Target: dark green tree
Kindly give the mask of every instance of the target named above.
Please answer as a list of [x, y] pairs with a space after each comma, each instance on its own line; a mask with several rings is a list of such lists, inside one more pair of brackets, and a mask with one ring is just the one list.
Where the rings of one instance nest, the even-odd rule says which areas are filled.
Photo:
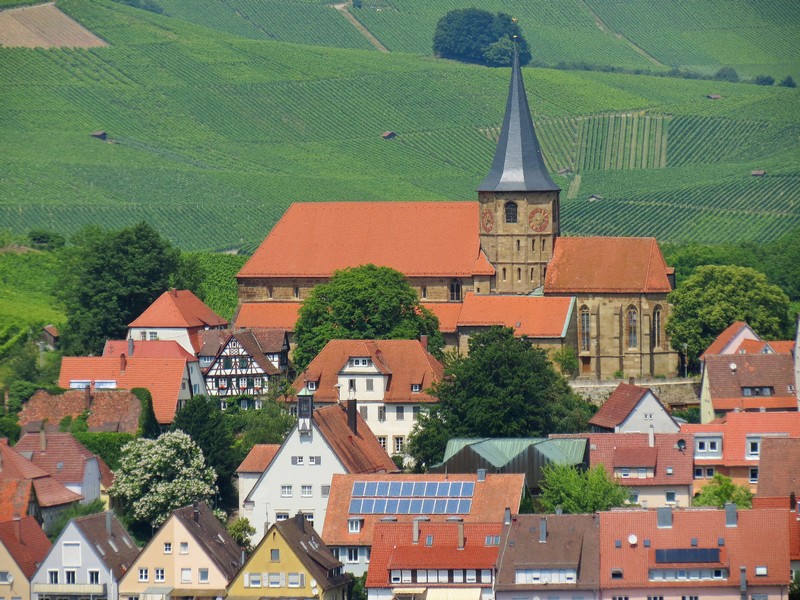
[[513, 40], [516, 36], [521, 64], [527, 64], [531, 58], [530, 51], [518, 25], [509, 15], [502, 13], [494, 14], [486, 10], [475, 8], [453, 10], [444, 15], [437, 24], [433, 39], [433, 51], [435, 55], [446, 58], [495, 66], [510, 65], [513, 54]]
[[757, 75], [754, 79], [754, 83], [757, 85], [768, 86], [772, 86], [775, 81], [774, 77], [767, 75]]
[[409, 439], [409, 453], [415, 460], [417, 469], [424, 469], [441, 460], [447, 441], [454, 437], [526, 437], [546, 435], [550, 433], [583, 431], [593, 411], [592, 407], [573, 392], [564, 377], [555, 371], [544, 350], [514, 336], [510, 328], [494, 327], [469, 339], [469, 355], [455, 357], [446, 365], [445, 378], [431, 389], [431, 393], [440, 400], [428, 412], [422, 414]]
[[674, 348], [681, 350], [685, 349], [689, 361], [694, 361], [723, 330], [736, 321], [745, 321], [765, 339], [782, 339], [788, 335], [792, 324], [789, 315], [789, 297], [777, 286], [770, 284], [764, 274], [747, 267], [710, 265], [697, 268], [694, 274], [668, 296], [669, 301], [674, 307], [666, 326], [667, 333]]
[[421, 305], [416, 292], [409, 284], [404, 275], [393, 269], [369, 264], [337, 271], [327, 283], [317, 285], [302, 305], [295, 328], [295, 337], [297, 344], [293, 359], [298, 369], [303, 370], [331, 339], [414, 339], [424, 334], [429, 338], [428, 347], [433, 354], [438, 353], [444, 344], [435, 315]]
[[699, 494], [695, 495], [692, 504], [695, 506], [707, 506], [723, 508], [726, 503], [734, 503], [740, 508], [751, 508], [753, 495], [749, 488], [740, 485], [734, 484], [731, 478], [717, 473], [710, 482], [703, 487]]
[[783, 87], [794, 88], [796, 87], [796, 83], [792, 77], [791, 76], [787, 76], [778, 84]]
[[587, 471], [583, 471], [568, 465], [548, 465], [543, 470], [542, 493], [538, 500], [543, 511], [547, 513], [553, 513], [559, 508], [565, 513], [573, 514], [580, 513], [591, 513], [608, 510], [613, 507], [624, 505], [630, 495], [625, 488], [609, 478], [604, 467], [599, 465]]
[[148, 224], [143, 222], [132, 227], [106, 232], [96, 228], [86, 228], [73, 238], [74, 245], [64, 250], [62, 270], [63, 279], [59, 287], [61, 297], [68, 319], [60, 337], [64, 354], [100, 354], [106, 340], [124, 338], [128, 324], [140, 314], [162, 293], [169, 287], [171, 276], [178, 271], [181, 255]]
[[65, 237], [61, 233], [44, 230], [30, 230], [28, 234], [28, 238], [33, 248], [44, 250], [55, 250], [61, 248], [65, 245], [66, 241]]
[[253, 549], [251, 538], [256, 532], [256, 529], [252, 526], [247, 518], [243, 517], [239, 517], [229, 522], [226, 527], [228, 532], [239, 547], [243, 548], [248, 555], [252, 553]]
[[731, 67], [722, 67], [714, 74], [714, 79], [722, 81], [735, 82], [739, 82], [739, 76], [735, 69]]
[[232, 481], [233, 474], [240, 461], [238, 456], [232, 451], [234, 444], [234, 437], [229, 423], [225, 418], [216, 399], [201, 395], [196, 395], [191, 398], [176, 412], [172, 425], [172, 431], [182, 431], [190, 436], [202, 451], [207, 464], [215, 470], [217, 475], [216, 485], [225, 501], [233, 501], [235, 494]]
[[283, 441], [295, 422], [295, 418], [280, 404], [273, 399], [262, 400], [261, 408], [246, 410], [242, 410], [239, 406], [239, 397], [230, 398], [228, 407], [223, 413], [236, 439], [234, 453], [240, 463], [255, 444], [279, 444]]
[[142, 410], [140, 414], [137, 436], [154, 439], [160, 435], [160, 427], [155, 415], [150, 391], [144, 388], [134, 388], [130, 391], [140, 400]]

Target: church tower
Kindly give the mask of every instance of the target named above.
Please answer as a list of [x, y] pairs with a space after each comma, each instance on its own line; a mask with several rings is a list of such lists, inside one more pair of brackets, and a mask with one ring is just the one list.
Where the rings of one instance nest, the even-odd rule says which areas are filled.
[[498, 293], [529, 293], [543, 285], [546, 266], [552, 256], [555, 239], [559, 234], [559, 188], [551, 179], [546, 168], [534, 127], [524, 87], [517, 49], [515, 45], [511, 79], [505, 115], [491, 170], [478, 189], [480, 217], [479, 221], [481, 246], [497, 272], [492, 291]]

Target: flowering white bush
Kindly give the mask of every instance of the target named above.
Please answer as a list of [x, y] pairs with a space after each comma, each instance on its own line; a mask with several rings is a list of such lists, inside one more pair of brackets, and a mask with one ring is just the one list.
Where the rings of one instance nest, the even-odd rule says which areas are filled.
[[217, 491], [215, 486], [216, 474], [213, 468], [206, 466], [202, 451], [188, 435], [179, 430], [162, 434], [155, 440], [142, 438], [134, 440], [122, 447], [122, 456], [114, 484], [108, 493], [123, 504], [125, 511], [133, 520], [149, 522], [153, 527], [159, 527], [169, 516], [174, 509], [191, 504], [195, 500], [209, 500]]

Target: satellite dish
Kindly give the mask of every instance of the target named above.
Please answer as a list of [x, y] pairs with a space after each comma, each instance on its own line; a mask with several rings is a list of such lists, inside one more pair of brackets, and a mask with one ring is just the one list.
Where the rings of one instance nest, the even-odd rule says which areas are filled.
[[8, 573], [6, 577], [6, 581], [11, 584], [14, 580], [13, 574], [9, 573]]
[[317, 587], [317, 583], [315, 579], [312, 578], [310, 581], [310, 584], [312, 588], [316, 588]]
[[683, 439], [679, 439], [677, 442], [677, 447], [680, 451], [684, 451], [686, 448], [686, 441]]
[[631, 546], [633, 546], [637, 544], [638, 540], [637, 536], [634, 534], [630, 534], [628, 537], [628, 541]]
[[313, 595], [316, 596], [318, 595], [318, 589], [315, 585], [311, 590]]
[[737, 370], [737, 364], [733, 362], [732, 361], [729, 365], [730, 370], [735, 373]]

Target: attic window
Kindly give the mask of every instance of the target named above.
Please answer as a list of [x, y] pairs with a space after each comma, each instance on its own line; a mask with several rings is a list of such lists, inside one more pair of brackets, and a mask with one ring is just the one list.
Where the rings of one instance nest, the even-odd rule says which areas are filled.
[[371, 364], [371, 359], [369, 358], [351, 358], [350, 360], [351, 366], [370, 366]]
[[118, 386], [116, 380], [95, 380], [95, 389], [114, 389]]
[[421, 390], [421, 385], [419, 384], [411, 384], [411, 391], [414, 392], [420, 392]]
[[316, 389], [316, 382], [314, 381], [308, 381], [306, 384], [307, 389], [310, 391], [315, 391]]
[[612, 569], [611, 572], [611, 579], [622, 579], [623, 577], [623, 570], [621, 569]]
[[425, 546], [427, 546], [429, 547], [433, 545], [433, 535], [427, 535], [425, 541]]
[[91, 384], [91, 380], [70, 380], [70, 386], [69, 384], [70, 389], [84, 389], [89, 388]]
[[768, 572], [767, 566], [756, 566], [755, 571], [756, 576], [767, 576]]

